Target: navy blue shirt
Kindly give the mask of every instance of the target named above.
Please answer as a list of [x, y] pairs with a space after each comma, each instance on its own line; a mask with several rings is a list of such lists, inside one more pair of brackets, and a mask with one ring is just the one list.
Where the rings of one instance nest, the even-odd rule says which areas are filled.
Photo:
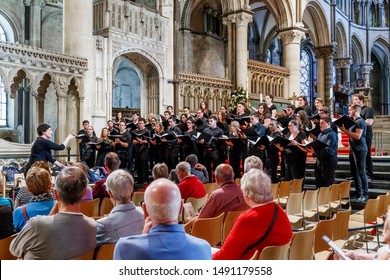
[[316, 157], [319, 158], [324, 158], [335, 157], [337, 156], [338, 144], [338, 137], [337, 135], [332, 128], [333, 127], [329, 127], [329, 128], [323, 131], [318, 135], [317, 140], [318, 140], [328, 145], [328, 146], [323, 149], [315, 151]]
[[366, 135], [366, 129], [367, 127], [364, 119], [360, 117], [356, 119], [355, 118], [356, 125], [352, 126], [349, 130], [349, 131], [356, 132], [357, 129], [361, 129], [364, 131], [363, 132], [360, 139], [358, 140], [350, 136], [349, 139], [350, 146], [353, 150], [366, 151], [368, 150], [365, 139]]

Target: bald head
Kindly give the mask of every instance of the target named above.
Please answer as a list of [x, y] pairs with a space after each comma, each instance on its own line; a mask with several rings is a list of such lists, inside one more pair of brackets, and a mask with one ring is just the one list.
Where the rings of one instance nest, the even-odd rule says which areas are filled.
[[158, 224], [177, 223], [177, 221], [181, 206], [181, 195], [179, 189], [176, 184], [169, 180], [164, 178], [159, 178], [161, 179], [154, 180], [147, 188], [145, 192], [145, 206], [148, 214], [154, 225]]
[[221, 164], [219, 165], [218, 165], [215, 171], [215, 175], [217, 180], [217, 183], [220, 185], [229, 182], [233, 182], [234, 180], [234, 173], [232, 167], [228, 164]]

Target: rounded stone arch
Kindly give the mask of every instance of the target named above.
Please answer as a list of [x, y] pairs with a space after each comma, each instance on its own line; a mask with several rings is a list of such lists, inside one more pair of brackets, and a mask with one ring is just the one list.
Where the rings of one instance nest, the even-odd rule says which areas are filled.
[[[263, 0], [264, 4], [268, 7], [277, 22], [279, 29], [287, 28], [288, 27], [295, 26], [296, 24], [296, 17], [293, 9], [289, 0], [273, 1], [275, 0]], [[248, 5], [250, 5], [259, 1], [256, 0], [250, 0]], [[239, 6], [243, 6], [243, 3], [242, 5]], [[301, 17], [300, 15], [299, 18]]]
[[390, 53], [390, 41], [383, 36], [381, 35], [380, 35], [373, 39], [371, 44], [370, 47], [370, 48], [373, 52], [375, 48], [379, 51], [380, 50], [385, 56], [389, 57]]
[[336, 54], [337, 58], [344, 58], [349, 57], [349, 46], [348, 42], [347, 37], [343, 23], [339, 21], [339, 22], [336, 23], [336, 34], [337, 50]]
[[221, 14], [224, 14], [228, 12], [228, 10], [230, 11], [228, 7], [230, 1], [224, 1], [218, 0], [220, 1], [191, 0], [187, 0], [184, 4], [183, 9], [180, 20], [180, 29], [183, 30], [190, 30], [191, 28], [191, 19], [193, 18], [194, 14], [198, 9], [201, 6], [206, 3], [208, 3], [212, 6], [217, 7], [221, 9]]
[[352, 53], [351, 55], [353, 60], [353, 64], [355, 65], [359, 65], [365, 63], [367, 60], [364, 49], [363, 44], [359, 37], [355, 34], [353, 34], [351, 38], [352, 49]]
[[314, 1], [310, 1], [306, 6], [302, 18], [303, 22], [308, 29], [308, 32], [313, 42], [314, 46], [318, 47], [321, 46], [326, 46], [330, 45], [331, 40], [330, 35], [330, 31], [328, 27], [329, 26], [327, 18], [325, 13], [321, 5]]
[[7, 38], [7, 42], [18, 42], [19, 40], [19, 36], [18, 34], [23, 31], [18, 32], [18, 30], [13, 20], [6, 14], [2, 11], [0, 9], [0, 24], [3, 28]]

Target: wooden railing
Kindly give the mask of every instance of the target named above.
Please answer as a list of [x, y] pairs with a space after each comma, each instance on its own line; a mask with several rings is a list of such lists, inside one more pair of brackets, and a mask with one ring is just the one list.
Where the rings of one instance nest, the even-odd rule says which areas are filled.
[[373, 138], [372, 145], [374, 148], [374, 156], [383, 156], [387, 155], [387, 151], [385, 151], [384, 146], [384, 138], [388, 138], [390, 137], [390, 133], [389, 131], [379, 130], [373, 130]]

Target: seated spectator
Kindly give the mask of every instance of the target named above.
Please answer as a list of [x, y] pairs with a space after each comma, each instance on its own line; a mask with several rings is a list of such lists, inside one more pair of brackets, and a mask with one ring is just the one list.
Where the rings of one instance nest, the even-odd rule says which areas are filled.
[[27, 173], [26, 182], [28, 190], [32, 193], [33, 196], [30, 201], [27, 205], [23, 205], [15, 209], [13, 219], [15, 231], [19, 232], [24, 227], [27, 221], [34, 217], [39, 215], [44, 216], [48, 215], [51, 211], [55, 203], [54, 197], [51, 193], [52, 182], [51, 181], [51, 177], [48, 171], [43, 168], [35, 167], [31, 167]]
[[132, 235], [141, 234], [144, 224], [144, 215], [137, 211], [135, 206], [131, 199], [131, 195], [133, 191], [134, 180], [131, 174], [123, 170], [116, 170], [109, 175], [106, 182], [109, 192], [110, 198], [114, 206], [108, 216], [98, 220], [97, 223], [97, 231], [96, 235], [97, 243], [97, 247], [104, 243], [115, 243], [119, 238]]
[[[19, 190], [16, 196], [15, 201], [15, 209], [30, 202], [31, 198], [32, 200], [33, 194], [28, 190], [27, 186], [22, 186]], [[49, 174], [51, 174], [51, 170], [47, 162], [45, 161], [37, 161], [31, 166], [34, 167], [38, 167], [43, 168], [49, 172]], [[52, 189], [51, 189], [52, 191], [54, 190]]]
[[[8, 237], [15, 233], [13, 225], [13, 216], [12, 211], [10, 207], [4, 204], [0, 203], [0, 239], [3, 239]], [[1, 201], [2, 197], [0, 197]]]
[[[81, 162], [76, 162], [72, 164], [71, 165], [79, 168], [84, 172], [88, 179], [88, 172], [89, 168], [85, 163]], [[89, 186], [87, 186], [86, 191], [82, 200], [84, 203], [84, 201], [88, 201], [93, 200], [93, 192], [91, 187]]]
[[204, 240], [192, 236], [185, 233], [183, 226], [178, 224], [178, 216], [183, 205], [178, 187], [172, 182], [166, 179], [161, 178], [154, 181], [149, 185], [145, 192], [145, 202], [142, 206], [146, 216], [145, 224], [143, 232], [144, 234], [120, 238], [116, 245], [114, 252], [114, 259], [119, 260], [191, 260], [211, 259], [211, 249], [209, 244]]
[[201, 198], [205, 196], [206, 192], [205, 188], [203, 184], [196, 176], [191, 174], [191, 168], [189, 163], [185, 162], [180, 162], [176, 167], [176, 171], [178, 178], [180, 182], [178, 185], [181, 195], [181, 196], [185, 203], [186, 201], [189, 197], [197, 198]]
[[258, 157], [253, 155], [246, 158], [244, 162], [244, 173], [248, 172], [249, 170], [253, 168], [258, 169], [263, 171], [263, 164], [262, 160]]
[[[209, 182], [209, 178], [207, 170], [205, 166], [199, 163], [198, 162], [198, 158], [195, 154], [191, 154], [186, 157], [185, 161], [189, 163], [191, 166], [191, 174], [197, 176], [200, 181], [204, 184], [208, 183]], [[175, 169], [170, 171], [169, 178], [172, 181], [177, 184], [179, 183], [179, 179], [177, 177], [176, 171]]]
[[[107, 173], [110, 174], [116, 170], [118, 170], [121, 162], [118, 155], [114, 152], [111, 152], [107, 153], [104, 159], [104, 166], [107, 170]], [[107, 178], [102, 178], [95, 183], [95, 186], [92, 191], [93, 197], [93, 199], [100, 198], [101, 202], [105, 197], [110, 197], [105, 184]]]
[[36, 259], [57, 260], [63, 260], [75, 258], [81, 256], [94, 249], [96, 244], [96, 222], [91, 218], [87, 217], [80, 212], [80, 207], [81, 201], [85, 193], [88, 182], [85, 174], [80, 168], [72, 167], [65, 167], [57, 177], [54, 194], [57, 201], [58, 211], [52, 211], [54, 215], [48, 216], [38, 216], [28, 221], [24, 228], [12, 242], [10, 246], [10, 251], [14, 256], [28, 260]]
[[216, 167], [215, 173], [215, 177], [218, 189], [212, 192], [209, 196], [205, 204], [199, 214], [199, 218], [210, 218], [218, 216], [222, 213], [226, 213], [229, 211], [237, 211], [246, 210], [250, 208], [245, 202], [241, 188], [234, 181], [234, 174], [233, 169], [230, 165], [226, 164], [221, 164]]
[[213, 254], [213, 259], [219, 260], [223, 259], [238, 260], [238, 259], [247, 260], [251, 258], [257, 249], [260, 253], [267, 246], [279, 246], [287, 244], [291, 239], [293, 235], [291, 226], [288, 217], [282, 208], [277, 204], [272, 201], [271, 182], [269, 177], [263, 171], [256, 169], [251, 169], [244, 174], [241, 180], [241, 186], [245, 201], [251, 209], [240, 215], [223, 245], [219, 251]]
[[152, 170], [152, 176], [153, 180], [155, 180], [161, 178], [168, 178], [168, 166], [164, 163], [159, 163], [155, 164]]

